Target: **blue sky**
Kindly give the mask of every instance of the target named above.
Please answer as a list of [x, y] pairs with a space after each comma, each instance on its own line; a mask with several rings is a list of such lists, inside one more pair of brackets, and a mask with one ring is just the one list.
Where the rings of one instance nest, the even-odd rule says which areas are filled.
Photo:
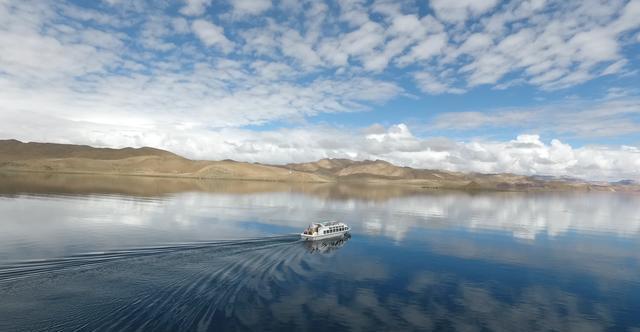
[[402, 165], [458, 171], [499, 172], [584, 177], [594, 179], [640, 178], [640, 1], [466, 0], [399, 1], [185, 0], [170, 1], [150, 0], [59, 1], [55, 2], [3, 0], [0, 9], [0, 138], [118, 147], [147, 145], [167, 149], [195, 159], [233, 159], [253, 162], [280, 163], [334, 157], [387, 160]]

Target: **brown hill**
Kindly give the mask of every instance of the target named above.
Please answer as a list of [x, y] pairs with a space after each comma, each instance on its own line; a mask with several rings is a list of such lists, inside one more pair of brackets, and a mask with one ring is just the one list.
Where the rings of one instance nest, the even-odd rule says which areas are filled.
[[22, 171], [64, 173], [87, 173], [96, 174], [129, 175], [185, 177], [216, 179], [233, 179], [304, 182], [326, 182], [330, 180], [322, 176], [306, 172], [290, 171], [279, 167], [231, 161], [199, 161], [187, 159], [167, 151], [148, 147], [115, 149], [105, 148], [96, 148], [84, 145], [74, 145], [43, 143], [25, 143], [14, 140], [0, 140], [0, 170], [9, 171]]
[[312, 172], [331, 176], [345, 180], [353, 179], [354, 180], [362, 179], [373, 180], [427, 180], [440, 181], [447, 180], [451, 181], [460, 180], [467, 180], [467, 176], [462, 173], [435, 170], [419, 169], [397, 166], [382, 160], [374, 160], [356, 161], [345, 159], [322, 159], [316, 162], [312, 162], [296, 164], [288, 164], [281, 167], [307, 172]]
[[416, 169], [409, 167], [401, 167], [382, 160], [374, 160], [356, 161], [345, 159], [322, 159], [315, 162], [287, 164], [279, 167], [305, 172], [311, 172], [332, 178], [337, 181], [372, 183], [388, 183], [418, 186], [425, 189], [451, 189], [476, 190], [522, 191], [559, 190], [588, 190], [640, 192], [640, 186], [636, 185], [628, 186], [621, 185], [595, 184], [583, 181], [555, 179], [554, 178], [544, 179], [537, 177], [509, 174], [487, 174], [454, 172], [438, 170], [422, 169]]
[[336, 175], [335, 173], [340, 170], [346, 167], [359, 163], [360, 162], [347, 159], [329, 159], [325, 158], [315, 162], [299, 163], [292, 163], [280, 166], [278, 165], [274, 165], [276, 166], [298, 171], [303, 172], [307, 172], [319, 174], [332, 177]]
[[80, 145], [49, 143], [40, 143], [34, 142], [24, 143], [17, 140], [0, 140], [0, 161], [8, 161], [55, 158], [84, 158], [89, 159], [112, 160], [144, 156], [153, 156], [183, 158], [175, 154], [167, 151], [149, 147], [116, 149], [108, 148], [97, 148], [85, 145]]

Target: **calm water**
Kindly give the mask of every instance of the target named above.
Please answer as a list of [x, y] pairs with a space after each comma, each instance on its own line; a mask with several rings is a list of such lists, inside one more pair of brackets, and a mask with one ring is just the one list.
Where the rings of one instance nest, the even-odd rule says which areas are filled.
[[[605, 193], [493, 193], [430, 192], [398, 187], [327, 185], [294, 185], [241, 182], [203, 182], [172, 180], [74, 176], [10, 175], [0, 175], [0, 331], [65, 330], [366, 330], [609, 330], [618, 331], [640, 329], [640, 195]], [[353, 227], [352, 238], [311, 244], [299, 241], [296, 234], [312, 220], [341, 219]]]

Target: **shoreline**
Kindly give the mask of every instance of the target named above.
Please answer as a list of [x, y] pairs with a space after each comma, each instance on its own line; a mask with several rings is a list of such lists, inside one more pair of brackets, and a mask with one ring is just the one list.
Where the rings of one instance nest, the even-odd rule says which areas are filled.
[[591, 191], [600, 192], [613, 192], [640, 193], [640, 189], [635, 186], [627, 188], [622, 188], [618, 186], [604, 186], [586, 183], [571, 184], [552, 182], [545, 183], [541, 186], [520, 188], [516, 187], [500, 188], [479, 185], [469, 186], [471, 180], [464, 184], [459, 182], [458, 185], [434, 185], [433, 181], [416, 179], [409, 180], [401, 179], [356, 179], [352, 178], [346, 179], [327, 179], [327, 181], [297, 180], [237, 177], [206, 177], [187, 174], [155, 173], [133, 173], [105, 172], [65, 170], [66, 171], [54, 170], [8, 169], [0, 169], [0, 174], [33, 174], [57, 176], [85, 176], [108, 177], [139, 179], [151, 179], [180, 180], [210, 182], [220, 181], [231, 182], [253, 182], [289, 185], [336, 185], [382, 187], [401, 187], [425, 192], [446, 191], [479, 192], [587, 192]]

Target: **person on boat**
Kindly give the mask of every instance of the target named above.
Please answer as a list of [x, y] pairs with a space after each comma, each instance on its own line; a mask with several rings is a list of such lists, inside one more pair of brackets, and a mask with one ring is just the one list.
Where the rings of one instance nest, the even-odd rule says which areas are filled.
[[311, 235], [313, 235], [314, 229], [313, 230], [313, 225], [310, 225], [304, 232], [304, 234]]

